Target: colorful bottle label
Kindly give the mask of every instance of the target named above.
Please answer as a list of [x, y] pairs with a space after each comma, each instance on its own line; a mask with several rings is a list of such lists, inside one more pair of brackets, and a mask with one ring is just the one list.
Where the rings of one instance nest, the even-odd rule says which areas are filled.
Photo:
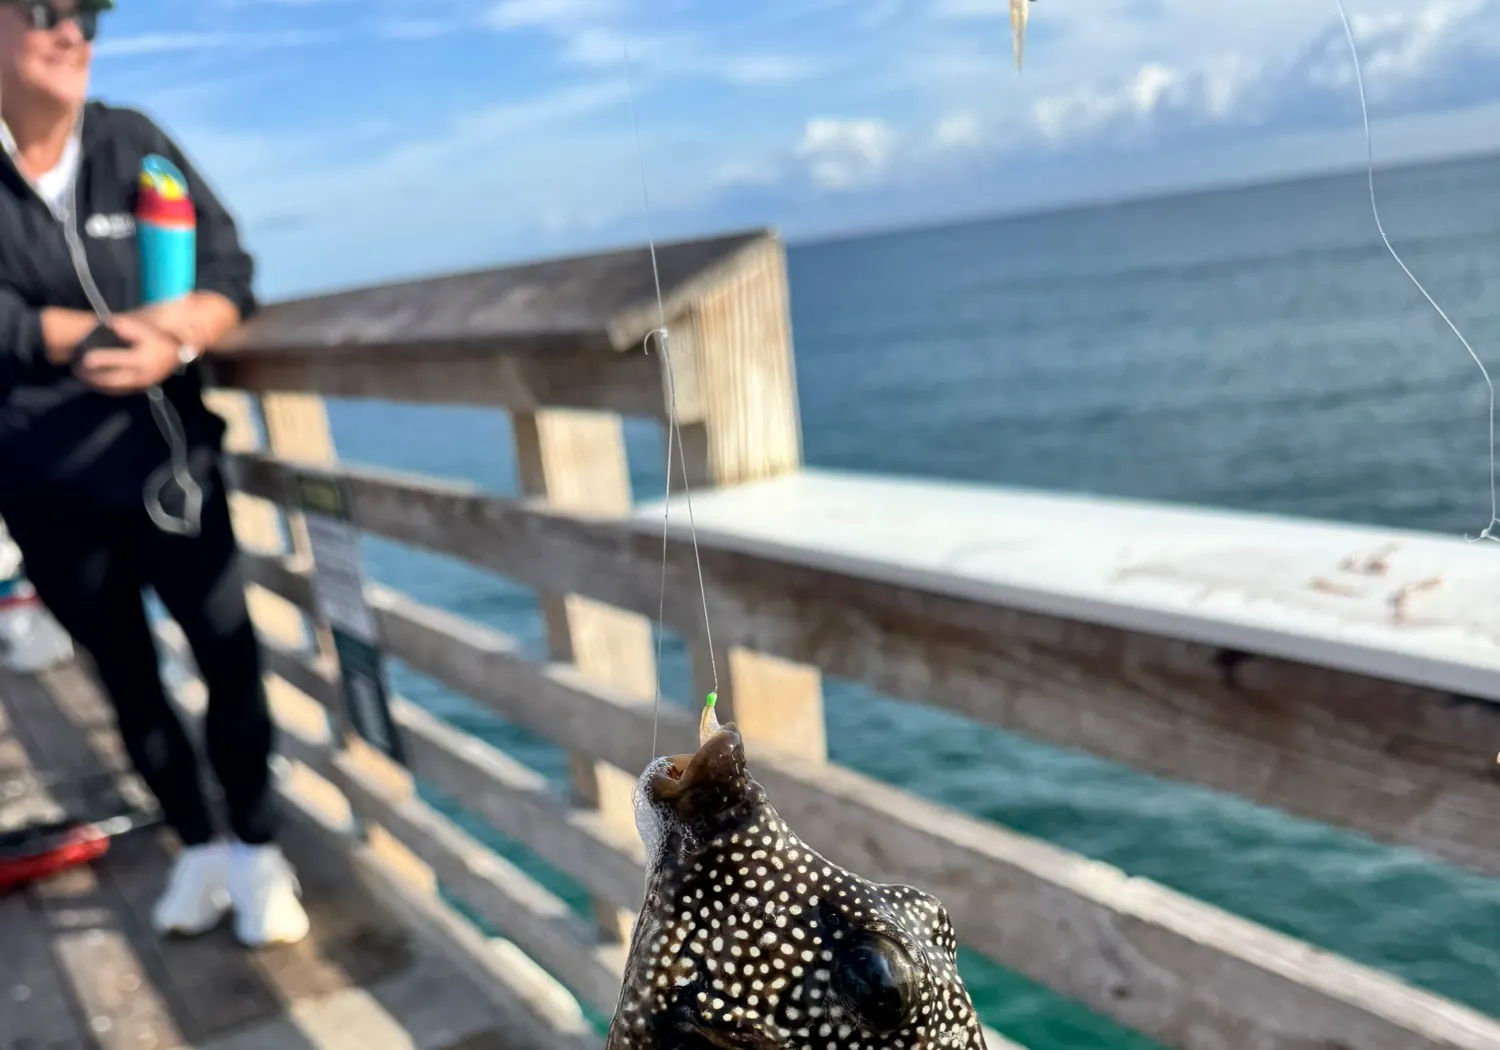
[[137, 230], [141, 267], [143, 302], [154, 303], [177, 299], [192, 291], [196, 283], [196, 214], [186, 181], [180, 170], [164, 157], [152, 154], [142, 160], [136, 210]]

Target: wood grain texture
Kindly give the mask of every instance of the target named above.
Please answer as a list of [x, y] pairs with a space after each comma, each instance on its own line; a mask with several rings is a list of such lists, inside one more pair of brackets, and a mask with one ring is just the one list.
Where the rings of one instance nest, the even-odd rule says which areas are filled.
[[[268, 351], [242, 357], [226, 356], [213, 361], [213, 380], [218, 386], [262, 392], [317, 391], [327, 396], [407, 403], [488, 406], [521, 413], [549, 407], [618, 412], [629, 417], [664, 418], [659, 365], [639, 349], [605, 355], [603, 349], [518, 357], [499, 350], [485, 356], [472, 349], [430, 346], [403, 355], [362, 345], [313, 353]], [[691, 419], [692, 405], [683, 406]]]
[[512, 1050], [597, 1050], [598, 1043], [570, 992], [507, 941], [487, 937], [439, 897], [413, 884], [402, 871], [392, 869], [385, 854], [351, 835], [352, 826], [333, 820], [287, 777], [278, 782], [279, 795], [301, 831], [330, 852], [346, 859], [349, 881], [375, 897], [382, 911], [412, 931], [425, 946], [439, 953], [502, 1018], [505, 1043]]
[[[683, 428], [677, 450], [682, 478], [674, 471], [674, 489], [685, 477], [694, 488], [734, 486], [798, 470], [801, 464], [801, 439], [784, 254], [779, 242], [767, 241], [746, 252], [745, 264], [733, 277], [697, 299], [675, 331], [688, 338], [678, 338], [670, 359], [680, 402], [683, 391], [702, 407], [702, 423]], [[718, 641], [716, 650], [710, 648], [708, 623], [701, 621], [687, 632], [697, 698], [717, 693], [721, 719], [736, 721], [746, 740], [815, 762], [827, 757], [820, 669]]]
[[598, 941], [594, 930], [579, 920], [566, 903], [502, 857], [495, 854], [420, 800], [391, 796], [345, 758], [334, 760], [341, 775], [340, 785], [366, 811], [421, 856], [447, 888], [480, 913], [497, 930], [586, 1001], [607, 1015], [614, 1010], [623, 964], [623, 947]]
[[[734, 485], [795, 470], [801, 465], [802, 447], [784, 253], [780, 242], [768, 240], [744, 252], [744, 264], [728, 279], [693, 302], [682, 324], [671, 330], [679, 407], [700, 405], [703, 428], [700, 441], [683, 436], [689, 476], [699, 486]], [[690, 414], [678, 417], [686, 423], [700, 421]]]
[[[551, 410], [512, 416], [522, 493], [557, 510], [625, 517], [632, 508], [631, 480], [621, 418], [612, 414]], [[569, 662], [594, 681], [644, 698], [654, 695], [658, 683], [651, 621], [646, 617], [595, 602], [581, 595], [545, 590], [538, 592], [551, 658]], [[626, 839], [634, 830], [633, 777], [589, 756], [570, 757], [571, 781], [575, 802], [595, 808], [600, 820]], [[627, 944], [634, 916], [608, 900], [596, 900], [595, 910], [599, 932], [609, 943]]]
[[[767, 555], [750, 555], [699, 536], [715, 642], [768, 653], [861, 682], [900, 698], [936, 705], [1006, 729], [1352, 830], [1491, 875], [1500, 875], [1500, 786], [1492, 774], [1500, 739], [1500, 706], [1424, 688], [1268, 657], [1037, 614]], [[661, 538], [620, 523], [559, 515], [440, 481], [346, 468], [356, 522], [370, 532], [452, 555], [539, 588], [568, 590], [642, 615], [655, 616], [661, 572]], [[703, 618], [692, 544], [674, 537], [668, 544], [666, 621], [695, 638]], [[236, 464], [246, 490], [275, 497], [293, 471], [286, 465], [255, 458]]]
[[[208, 367], [214, 385], [258, 392], [290, 392], [414, 403], [487, 405], [522, 413], [557, 407], [612, 412], [632, 417], [668, 419], [663, 372], [643, 342], [659, 322], [651, 259], [644, 248], [343, 292], [270, 305], [214, 352]], [[685, 361], [677, 376], [677, 419], [692, 426], [702, 422], [707, 407], [697, 393], [693, 333], [700, 328], [730, 353], [718, 354], [721, 423], [710, 441], [694, 445], [717, 461], [796, 460], [799, 440], [795, 405], [770, 405], [760, 394], [782, 384], [790, 367], [784, 254], [779, 239], [767, 230], [658, 246], [657, 259], [667, 314]]]
[[[637, 345], [655, 325], [656, 301], [652, 260], [645, 246], [364, 288], [269, 304], [224, 346], [224, 357], [246, 359], [265, 352], [323, 352], [339, 348], [379, 348], [390, 354], [424, 353], [433, 345], [472, 347], [477, 354], [491, 354], [498, 350], [536, 354], [564, 352], [578, 348], [608, 353]], [[756, 230], [656, 246], [656, 261], [669, 316], [737, 272], [743, 253], [774, 237], [769, 231]]]

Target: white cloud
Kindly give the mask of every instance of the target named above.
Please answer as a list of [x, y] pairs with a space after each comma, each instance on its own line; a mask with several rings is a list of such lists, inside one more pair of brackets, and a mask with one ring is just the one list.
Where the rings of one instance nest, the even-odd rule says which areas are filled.
[[963, 112], [950, 115], [941, 119], [934, 130], [933, 137], [934, 144], [940, 148], [947, 149], [968, 147], [976, 145], [982, 141], [983, 131], [981, 122], [977, 116], [971, 112]]
[[490, 10], [489, 22], [499, 28], [539, 27], [545, 28], [574, 27], [621, 15], [625, 10], [625, 5], [619, 0], [501, 0]]
[[341, 38], [338, 33], [299, 31], [289, 31], [260, 33], [248, 32], [204, 32], [154, 33], [102, 39], [94, 45], [94, 55], [102, 58], [233, 49], [255, 50], [300, 47], [331, 43]]
[[[969, 119], [961, 126], [939, 124], [936, 140], [972, 146], [1024, 146], [1037, 140], [1055, 147], [1097, 139], [1119, 142], [1147, 142], [1217, 126], [1269, 127], [1288, 120], [1308, 120], [1309, 104], [1333, 94], [1354, 91], [1353, 67], [1336, 9], [1295, 38], [1295, 47], [1260, 48], [1239, 46], [1183, 52], [1167, 40], [1136, 62], [1089, 62], [1094, 68], [1119, 69], [1120, 73], [1083, 79], [1046, 72], [999, 98], [986, 120]], [[1500, 0], [1432, 0], [1423, 7], [1351, 12], [1371, 103], [1398, 101], [1415, 85], [1446, 76], [1452, 56], [1460, 49], [1486, 46], [1500, 56], [1500, 34], [1493, 25], [1487, 39], [1481, 25], [1500, 22]], [[985, 0], [938, 0], [936, 11], [945, 18], [998, 16], [1003, 5]], [[997, 73], [991, 64], [978, 62], [952, 67], [962, 93], [972, 93], [980, 81]], [[1089, 65], [1053, 57], [1052, 63], [1073, 72]], [[1282, 13], [1276, 3], [1262, 5], [1273, 21]], [[956, 53], [961, 58], [969, 54], [966, 43]], [[1337, 99], [1341, 112], [1348, 99]]]
[[874, 181], [883, 175], [895, 152], [897, 137], [895, 130], [885, 122], [874, 118], [848, 119], [821, 117], [807, 121], [795, 152], [816, 184], [824, 188], [838, 190], [853, 188]]
[[733, 83], [748, 85], [777, 85], [807, 80], [816, 74], [818, 67], [812, 60], [797, 56], [769, 54], [727, 56], [718, 66], [725, 78]]
[[1031, 122], [1044, 139], [1055, 143], [1126, 125], [1139, 125], [1167, 115], [1184, 122], [1217, 122], [1229, 119], [1263, 70], [1242, 56], [1228, 55], [1197, 69], [1178, 69], [1154, 62], [1143, 65], [1122, 81], [1112, 84], [1086, 85], [1066, 94], [1039, 98], [1031, 108]]
[[[1471, 33], [1479, 28], [1477, 16], [1490, 6], [1489, 0], [1434, 0], [1422, 8], [1374, 13], [1350, 13], [1350, 25], [1361, 54], [1361, 64], [1370, 93], [1377, 98], [1431, 68], [1439, 50], [1450, 44], [1457, 32]], [[1324, 54], [1308, 71], [1308, 82], [1330, 87], [1352, 87], [1354, 83], [1353, 67], [1347, 51], [1347, 42], [1342, 33], [1327, 41]], [[1482, 40], [1482, 36], [1471, 35], [1470, 40]]]
[[488, 23], [501, 32], [536, 31], [547, 33], [557, 40], [559, 57], [566, 63], [592, 68], [622, 68], [628, 48], [629, 60], [657, 76], [702, 76], [744, 86], [785, 84], [807, 79], [815, 73], [818, 65], [809, 59], [789, 54], [724, 51], [695, 31], [639, 31], [625, 27], [632, 10], [623, 0], [502, 0], [489, 12]]
[[390, 40], [429, 40], [444, 36], [457, 30], [461, 26], [456, 21], [432, 18], [396, 18], [379, 23], [376, 28], [377, 35]]
[[1008, 0], [936, 0], [933, 11], [934, 15], [940, 19], [950, 19], [957, 20], [979, 18], [997, 18], [1005, 14], [1008, 18]]

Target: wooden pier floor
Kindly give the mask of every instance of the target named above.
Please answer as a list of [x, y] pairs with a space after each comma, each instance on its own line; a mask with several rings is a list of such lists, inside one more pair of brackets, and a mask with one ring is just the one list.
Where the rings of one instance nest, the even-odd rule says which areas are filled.
[[[169, 867], [173, 849], [166, 833], [144, 831], [122, 838], [100, 862], [0, 898], [0, 1050], [344, 1050], [503, 1050], [500, 1019], [460, 971], [408, 932], [367, 894], [341, 857], [294, 824], [284, 846], [300, 874], [314, 933], [300, 945], [253, 953], [240, 948], [226, 925], [201, 939], [162, 941], [149, 928], [149, 910]], [[125, 768], [107, 709], [86, 672], [70, 666], [37, 678], [0, 674], [0, 784], [30, 777], [45, 794], [64, 794], [48, 782]], [[23, 799], [0, 797], [0, 829], [16, 826], [46, 810], [29, 791]]]

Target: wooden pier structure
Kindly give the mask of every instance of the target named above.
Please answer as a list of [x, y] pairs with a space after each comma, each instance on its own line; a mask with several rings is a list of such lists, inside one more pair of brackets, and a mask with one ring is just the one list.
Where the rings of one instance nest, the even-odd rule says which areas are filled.
[[[1486, 544], [1385, 530], [808, 470], [803, 468], [784, 250], [774, 234], [755, 231], [659, 249], [671, 355], [644, 350], [659, 320], [648, 254], [638, 249], [327, 295], [271, 306], [215, 359], [215, 407], [229, 422], [236, 519], [287, 765], [280, 790], [296, 819], [293, 858], [308, 875], [316, 935], [297, 950], [245, 957], [220, 938], [158, 945], [144, 935], [141, 904], [166, 862], [160, 843], [143, 836], [97, 865], [0, 904], [0, 1049], [144, 1046], [120, 1035], [131, 1024], [165, 1047], [342, 1046], [359, 1019], [362, 1047], [582, 1050], [600, 1046], [644, 876], [629, 791], [651, 748], [663, 545], [660, 494], [632, 492], [622, 420], [667, 422], [673, 390], [698, 530], [696, 550], [677, 494], [666, 546], [664, 621], [691, 647], [698, 694], [720, 673], [722, 704], [744, 731], [753, 768], [783, 815], [816, 848], [867, 877], [912, 883], [942, 898], [965, 946], [1170, 1048], [1207, 1050], [1500, 1050], [1500, 1020], [1109, 865], [914, 796], [828, 761], [822, 697], [824, 674], [1169, 779], [1222, 792], [1500, 878], [1500, 563]], [[324, 397], [504, 409], [512, 426], [522, 491], [501, 496], [462, 480], [400, 474], [337, 459]], [[547, 625], [547, 658], [532, 660], [516, 638], [372, 582], [356, 588], [338, 547], [346, 528], [449, 556], [535, 589]], [[392, 696], [389, 724], [371, 722], [349, 677], [370, 652], [400, 662], [560, 747], [571, 757], [568, 789], [414, 703]], [[14, 761], [43, 765], [86, 751], [117, 762], [85, 673], [71, 666], [33, 680], [0, 679]], [[423, 799], [430, 786], [585, 889], [594, 901], [586, 916]], [[691, 749], [694, 714], [663, 703], [656, 753]], [[163, 652], [187, 668], [179, 699], [190, 718], [204, 705], [179, 633], [163, 624]], [[716, 652], [707, 649], [698, 577], [701, 563]]]

